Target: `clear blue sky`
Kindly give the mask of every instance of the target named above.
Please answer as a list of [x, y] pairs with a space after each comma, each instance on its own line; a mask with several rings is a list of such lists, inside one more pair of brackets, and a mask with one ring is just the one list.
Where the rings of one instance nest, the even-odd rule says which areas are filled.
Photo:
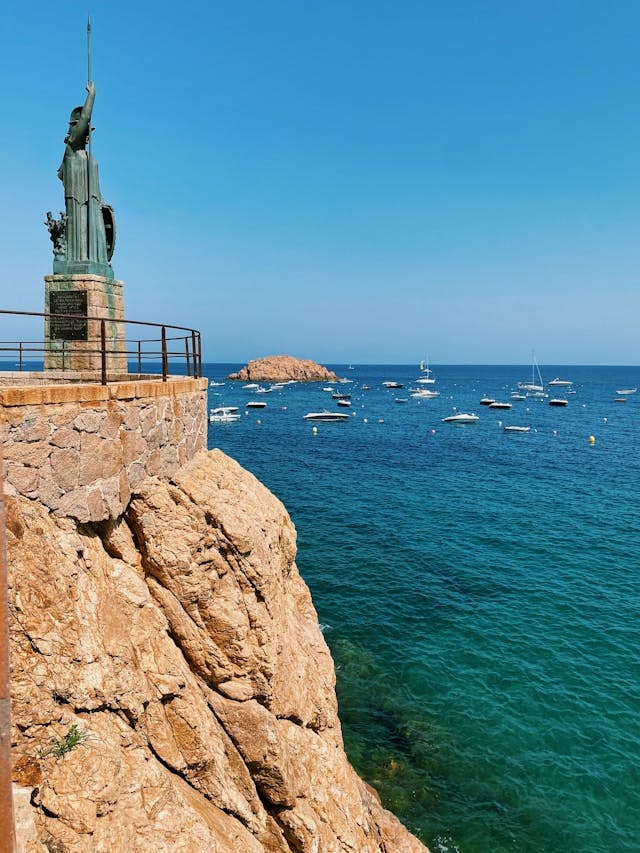
[[[43, 310], [43, 275], [51, 272], [52, 254], [43, 214], [63, 207], [62, 186], [57, 176], [70, 109], [84, 100], [86, 14], [92, 13], [93, 78], [97, 88], [92, 149], [100, 165], [102, 195], [117, 211], [118, 237], [113, 270], [125, 283], [126, 317], [195, 326], [203, 331], [206, 360], [236, 361], [283, 352], [324, 362], [416, 362], [428, 355], [432, 363], [528, 363], [533, 348], [540, 363], [640, 364], [640, 3], [611, 0], [446, 0], [297, 0], [155, 3], [116, 0], [89, 8], [73, 3], [12, 3], [2, 14], [2, 188], [0, 235], [2, 308]], [[0, 336], [14, 339], [15, 327]]]

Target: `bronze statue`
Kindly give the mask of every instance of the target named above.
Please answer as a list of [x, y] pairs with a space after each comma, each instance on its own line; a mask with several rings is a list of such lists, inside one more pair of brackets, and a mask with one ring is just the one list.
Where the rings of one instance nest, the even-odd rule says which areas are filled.
[[112, 209], [102, 201], [99, 184], [98, 165], [92, 155], [90, 146], [91, 118], [95, 97], [95, 84], [89, 80], [86, 85], [87, 95], [84, 105], [76, 108], [71, 113], [68, 132], [65, 138], [65, 152], [58, 174], [64, 185], [66, 222], [65, 227], [65, 249], [64, 258], [54, 250], [54, 272], [72, 273], [77, 272], [90, 272], [113, 276], [109, 263], [113, 253], [115, 238], [115, 224]]
[[59, 219], [55, 219], [50, 211], [48, 211], [45, 223], [50, 233], [50, 237], [52, 241], [54, 257], [57, 258], [66, 256], [66, 227], [67, 217], [65, 212], [61, 210]]

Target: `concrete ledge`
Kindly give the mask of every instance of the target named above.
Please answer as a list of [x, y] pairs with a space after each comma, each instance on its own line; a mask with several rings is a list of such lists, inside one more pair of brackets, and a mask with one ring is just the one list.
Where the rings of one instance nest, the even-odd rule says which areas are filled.
[[185, 377], [175, 377], [163, 382], [159, 379], [149, 380], [132, 380], [112, 383], [106, 386], [86, 383], [78, 383], [42, 385], [28, 385], [13, 387], [0, 387], [0, 406], [8, 407], [30, 405], [41, 405], [61, 403], [76, 403], [97, 402], [111, 400], [126, 400], [146, 398], [172, 397], [178, 394], [189, 393], [206, 390], [209, 381], [205, 378], [197, 379]]

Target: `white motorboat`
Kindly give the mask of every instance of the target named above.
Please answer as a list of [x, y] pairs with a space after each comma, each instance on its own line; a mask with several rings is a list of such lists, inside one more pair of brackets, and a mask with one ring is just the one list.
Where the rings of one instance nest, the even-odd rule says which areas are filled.
[[253, 390], [258, 388], [259, 387], [258, 383], [249, 383], [242, 386], [244, 390]]
[[511, 397], [512, 400], [519, 401], [523, 401], [527, 399], [526, 395], [525, 394], [521, 394], [517, 392], [512, 392]]
[[209, 419], [210, 423], [224, 423], [236, 421], [240, 419], [240, 415], [238, 411], [238, 407], [226, 406], [228, 407], [218, 407], [210, 410]]
[[530, 431], [531, 427], [529, 426], [507, 425], [504, 428], [504, 432], [521, 433], [526, 433]]
[[260, 408], [265, 408], [267, 404], [265, 403], [267, 402], [259, 401], [248, 401], [245, 406], [246, 409], [253, 408], [257, 409]]
[[624, 389], [620, 390], [616, 390], [616, 393], [621, 396], [626, 396], [637, 393], [637, 386], [636, 388]]
[[381, 383], [383, 384], [382, 385], [387, 388], [400, 388], [404, 387], [402, 383], [399, 383], [395, 381], [385, 381]]
[[480, 405], [489, 406], [497, 401], [493, 398], [488, 397], [484, 397], [479, 400]]
[[325, 411], [319, 412], [315, 412], [309, 413], [303, 416], [305, 420], [326, 421], [328, 422], [333, 421], [344, 421], [349, 420], [349, 415], [345, 413]]
[[413, 398], [420, 399], [428, 399], [435, 398], [440, 396], [440, 392], [427, 389], [416, 389], [409, 395]]
[[346, 407], [350, 407], [351, 405], [351, 400], [349, 399], [338, 399], [337, 401], [337, 405], [339, 406]]
[[556, 378], [547, 383], [549, 387], [550, 386], [563, 387], [569, 387], [574, 383], [570, 380], [565, 380], [558, 378]]
[[512, 403], [508, 402], [502, 402], [494, 400], [487, 406], [492, 409], [509, 409], [512, 407]]
[[225, 385], [225, 382], [210, 381], [210, 387], [221, 387]]
[[327, 386], [322, 389], [322, 390], [326, 392], [333, 392], [334, 390], [334, 388], [330, 386]]
[[443, 418], [442, 422], [445, 423], [472, 424], [477, 423], [480, 417], [473, 413], [457, 413]]
[[563, 407], [568, 405], [568, 400], [561, 398], [553, 398], [549, 400], [549, 405], [557, 407]]

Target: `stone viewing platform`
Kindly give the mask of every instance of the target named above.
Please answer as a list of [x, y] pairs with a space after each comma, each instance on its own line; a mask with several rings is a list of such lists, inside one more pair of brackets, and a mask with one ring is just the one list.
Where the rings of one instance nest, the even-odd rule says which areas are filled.
[[304, 360], [295, 358], [288, 355], [270, 356], [249, 361], [247, 365], [237, 372], [230, 374], [226, 379], [244, 381], [303, 381], [308, 382], [315, 381], [336, 382], [339, 377], [333, 372], [311, 360]]

